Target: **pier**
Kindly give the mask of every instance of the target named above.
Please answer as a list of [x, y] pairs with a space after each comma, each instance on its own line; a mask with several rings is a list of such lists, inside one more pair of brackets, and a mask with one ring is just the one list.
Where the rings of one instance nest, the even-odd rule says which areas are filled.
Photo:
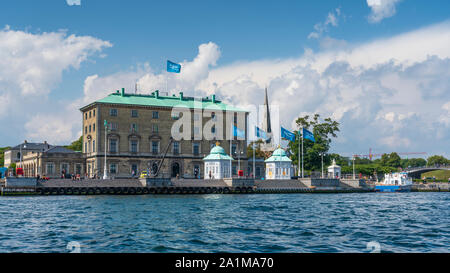
[[5, 196], [18, 195], [129, 195], [152, 194], [260, 194], [283, 193], [340, 193], [363, 192], [372, 192], [373, 188], [362, 181], [357, 180], [353, 181], [342, 181], [338, 179], [322, 179], [258, 180], [237, 178], [209, 180], [189, 179], [152, 178], [108, 179], [104, 180], [98, 179], [88, 179], [78, 180], [64, 179], [40, 180], [28, 178], [7, 178], [6, 182], [1, 188], [1, 195]]

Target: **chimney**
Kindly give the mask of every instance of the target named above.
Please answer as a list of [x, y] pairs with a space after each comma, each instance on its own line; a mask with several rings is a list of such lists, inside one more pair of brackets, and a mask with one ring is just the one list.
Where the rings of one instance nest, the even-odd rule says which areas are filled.
[[183, 100], [183, 92], [179, 92], [180, 98], [180, 100]]
[[214, 93], [211, 97], [212, 102], [215, 103], [216, 102], [215, 98], [216, 98]]
[[155, 98], [159, 98], [159, 90], [156, 90], [155, 92], [154, 90]]
[[121, 93], [122, 98], [125, 94], [125, 88], [122, 88]]

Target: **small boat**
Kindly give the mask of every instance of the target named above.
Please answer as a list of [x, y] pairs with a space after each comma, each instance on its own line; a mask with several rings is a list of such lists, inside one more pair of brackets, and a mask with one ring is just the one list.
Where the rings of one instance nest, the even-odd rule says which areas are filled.
[[412, 180], [408, 175], [406, 172], [400, 172], [398, 173], [393, 173], [385, 174], [384, 180], [382, 182], [376, 183], [375, 187], [375, 191], [380, 192], [407, 192], [411, 191], [412, 181]]

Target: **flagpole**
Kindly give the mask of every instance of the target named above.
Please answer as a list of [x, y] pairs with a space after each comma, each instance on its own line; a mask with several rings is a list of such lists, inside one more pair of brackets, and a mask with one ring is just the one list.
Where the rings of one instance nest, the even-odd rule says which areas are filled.
[[253, 141], [253, 179], [255, 179], [255, 144]]
[[298, 142], [298, 175], [300, 178], [301, 168], [301, 163], [300, 159], [301, 153], [300, 155], [301, 151], [301, 142], [300, 144], [301, 140], [300, 141], [301, 134], [300, 136], [301, 132], [299, 129], [298, 134], [299, 137]]
[[233, 131], [233, 127], [231, 127], [230, 145], [230, 178], [232, 178], [232, 158], [233, 160], [232, 153], [232, 147]]
[[302, 141], [301, 145], [302, 159], [301, 165], [302, 163], [302, 178], [304, 178], [304, 161], [303, 146], [303, 137], [304, 139], [303, 132], [303, 127], [301, 128], [302, 132], [301, 137], [301, 143]]

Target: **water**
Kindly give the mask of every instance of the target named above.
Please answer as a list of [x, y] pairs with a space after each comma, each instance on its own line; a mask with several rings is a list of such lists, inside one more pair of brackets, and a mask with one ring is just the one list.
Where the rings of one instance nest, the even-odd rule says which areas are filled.
[[106, 196], [72, 196], [0, 197], [0, 252], [68, 252], [67, 243], [74, 241], [79, 243], [81, 252], [369, 252], [367, 245], [370, 241], [379, 244], [381, 252], [450, 252], [450, 193], [418, 193], [384, 194], [374, 193], [356, 194], [267, 194], [245, 195], [178, 195]]

